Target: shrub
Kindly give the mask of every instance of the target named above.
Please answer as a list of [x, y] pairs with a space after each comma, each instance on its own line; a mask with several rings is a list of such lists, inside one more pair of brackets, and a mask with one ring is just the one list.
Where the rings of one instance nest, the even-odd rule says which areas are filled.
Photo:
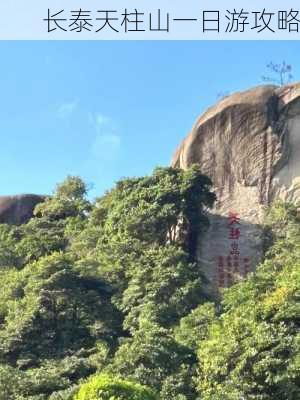
[[76, 396], [75, 394], [74, 400], [157, 400], [157, 398], [153, 391], [146, 387], [136, 383], [107, 375], [96, 375], [89, 379], [86, 383], [82, 384]]

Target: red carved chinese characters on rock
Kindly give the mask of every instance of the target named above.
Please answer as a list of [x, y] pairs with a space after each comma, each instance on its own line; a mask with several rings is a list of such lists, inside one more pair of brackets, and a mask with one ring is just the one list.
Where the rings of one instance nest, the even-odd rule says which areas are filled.
[[240, 245], [239, 241], [241, 237], [242, 233], [241, 228], [241, 222], [239, 214], [235, 212], [230, 211], [228, 217], [228, 233], [229, 247], [227, 255], [222, 255], [218, 256], [217, 260], [217, 283], [219, 288], [229, 287], [230, 286], [241, 277], [246, 277], [249, 272], [251, 272], [251, 262], [250, 258], [242, 255], [240, 249]]

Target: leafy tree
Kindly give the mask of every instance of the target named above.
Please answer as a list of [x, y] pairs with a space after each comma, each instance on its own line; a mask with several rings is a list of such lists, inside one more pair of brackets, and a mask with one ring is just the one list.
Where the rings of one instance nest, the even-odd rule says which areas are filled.
[[110, 288], [103, 282], [82, 276], [75, 272], [68, 257], [59, 253], [53, 253], [52, 255], [40, 259], [36, 262], [28, 265], [21, 271], [7, 276], [7, 290], [2, 295], [6, 301], [6, 305], [3, 309], [2, 319], [3, 323], [0, 332], [0, 358], [12, 365], [39, 365], [39, 359], [46, 358], [60, 357], [74, 353], [83, 347], [92, 348], [98, 340], [112, 345], [118, 333], [118, 314], [110, 303]]
[[[0, 362], [7, 365], [6, 373], [15, 374], [23, 385], [14, 389], [12, 398], [43, 400], [71, 399], [80, 379], [105, 369], [114, 373], [118, 370], [124, 377], [143, 378], [143, 357], [148, 355], [148, 364], [145, 371], [154, 375], [147, 377], [161, 393], [163, 399], [193, 399], [196, 392], [191, 380], [195, 372], [195, 354], [174, 339], [173, 330], [178, 321], [204, 300], [201, 271], [195, 260], [194, 251], [199, 231], [206, 229], [207, 224], [206, 209], [213, 204], [215, 197], [211, 190], [211, 183], [195, 166], [187, 171], [159, 167], [152, 176], [121, 180], [116, 187], [93, 205], [86, 198], [86, 185], [77, 177], [68, 177], [45, 202], [36, 207], [34, 218], [20, 227], [3, 227], [3, 263], [10, 267], [2, 270], [1, 276], [4, 287], [0, 294]], [[153, 347], [153, 354], [147, 354], [147, 346]], [[171, 356], [175, 364], [168, 361]], [[125, 353], [128, 346], [130, 354]]]
[[119, 307], [125, 316], [124, 324], [124, 328], [132, 332], [138, 329], [140, 320], [146, 312], [149, 318], [164, 327], [170, 327], [176, 324], [178, 320], [205, 299], [205, 295], [203, 289], [203, 281], [197, 264], [193, 263], [189, 263], [187, 255], [179, 248], [173, 245], [165, 247], [153, 248], [143, 254], [136, 263], [131, 265], [127, 275], [130, 279], [127, 287], [124, 291], [122, 297]]
[[[198, 385], [203, 399], [238, 399], [269, 400], [273, 399], [284, 400], [295, 400], [299, 399], [300, 387], [299, 359], [300, 353], [299, 319], [300, 261], [300, 226], [297, 216], [296, 208], [289, 205], [277, 205], [269, 214], [278, 219], [272, 220], [275, 228], [273, 232], [275, 242], [268, 254], [267, 258], [257, 272], [246, 281], [234, 286], [226, 292], [223, 302], [223, 314], [214, 320], [209, 331], [208, 338], [200, 343], [199, 353], [200, 371]], [[283, 223], [286, 227], [284, 237], [282, 229], [277, 230]]]
[[179, 238], [178, 232], [189, 233], [185, 237], [187, 246], [194, 247], [198, 233], [207, 226], [208, 222], [205, 211], [214, 204], [215, 196], [211, 191], [212, 182], [199, 172], [199, 167], [195, 165], [186, 171], [170, 168], [157, 168], [151, 176], [131, 179], [125, 179], [119, 182], [113, 190], [97, 203], [92, 218], [103, 225], [104, 231], [109, 237], [114, 236], [118, 239], [127, 239], [138, 240], [140, 244], [156, 244], [161, 245], [174, 244]]
[[57, 197], [62, 199], [64, 198], [71, 201], [80, 200], [84, 199], [87, 194], [87, 187], [84, 181], [80, 178], [76, 176], [68, 176], [65, 180], [65, 181], [60, 184], [57, 185], [55, 193]]
[[52, 197], [50, 197], [44, 202], [37, 205], [34, 212], [37, 217], [45, 217], [51, 221], [77, 216], [86, 217], [91, 208], [91, 203], [86, 199], [87, 191], [85, 183], [78, 177], [68, 176], [64, 182], [58, 185]]
[[[192, 399], [195, 393], [191, 378], [194, 372], [191, 360], [195, 358], [195, 354], [175, 341], [171, 329], [184, 316], [206, 299], [203, 289], [203, 278], [200, 267], [195, 261], [195, 249], [199, 233], [207, 228], [208, 221], [205, 210], [213, 204], [215, 196], [211, 191], [211, 182], [199, 172], [198, 166], [194, 167], [187, 171], [169, 168], [159, 168], [149, 177], [126, 179], [119, 182], [113, 190], [97, 201], [85, 228], [72, 243], [70, 252], [78, 257], [76, 263], [78, 270], [96, 271], [116, 289], [112, 301], [124, 316], [123, 328], [129, 337], [119, 348], [111, 364], [108, 368], [109, 372], [119, 371], [124, 377], [129, 377], [160, 390], [164, 399], [171, 399], [181, 396]], [[149, 365], [146, 369], [143, 348], [148, 349], [153, 345], [154, 360], [149, 353]], [[163, 365], [169, 358], [178, 360], [172, 365]], [[145, 326], [145, 321], [149, 321], [149, 326]]]
[[18, 228], [18, 241], [15, 247], [17, 255], [18, 255], [21, 265], [24, 266], [28, 263], [39, 259], [44, 256], [51, 255], [50, 253], [62, 251], [66, 248], [68, 241], [64, 234], [66, 223], [64, 220], [58, 221], [52, 221], [45, 218], [32, 218], [28, 223]]
[[8, 366], [0, 364], [0, 399], [3, 400], [54, 400], [73, 400], [73, 396], [78, 390], [78, 385], [71, 385], [76, 376], [85, 377], [94, 372], [87, 364], [85, 360], [74, 357], [68, 357], [61, 361], [54, 360], [50, 362], [44, 360], [44, 365], [39, 368], [33, 368], [26, 371]]
[[140, 329], [135, 334], [133, 338], [125, 340], [116, 353], [113, 363], [107, 368], [111, 373], [116, 371], [123, 376], [131, 378], [151, 387], [158, 391], [162, 390], [163, 396], [162, 398], [168, 400], [179, 398], [186, 399], [194, 399], [195, 394], [192, 383], [193, 367], [196, 359], [194, 354], [187, 348], [176, 342], [171, 332], [148, 320], [147, 315], [141, 323]]
[[28, 394], [28, 390], [29, 382], [25, 378], [22, 373], [23, 372], [18, 371], [11, 367], [4, 365], [0, 365], [0, 400], [24, 400], [25, 398], [19, 393], [23, 391], [23, 394]]
[[82, 384], [77, 395], [75, 395], [74, 400], [147, 400], [156, 400], [157, 398], [154, 392], [148, 388], [131, 381], [123, 380], [119, 378], [103, 374], [94, 376], [87, 381], [86, 383]]
[[[69, 177], [44, 204], [38, 206], [33, 219], [21, 227], [0, 226], [0, 253], [2, 289], [0, 293], [0, 400], [78, 400], [95, 397], [102, 390], [101, 396], [138, 399], [144, 389], [143, 396], [155, 396], [151, 390], [139, 385], [146, 385], [156, 391], [162, 400], [187, 400], [204, 399], [295, 400], [299, 393], [299, 310], [300, 220], [297, 208], [291, 204], [275, 204], [269, 212], [265, 224], [268, 252], [262, 266], [246, 280], [226, 291], [221, 307], [215, 303], [209, 303], [203, 288], [204, 279], [195, 255], [198, 239], [207, 226], [207, 208], [212, 206], [215, 197], [211, 190], [211, 182], [194, 167], [186, 171], [169, 168], [157, 168], [151, 176], [123, 180], [93, 205], [87, 201], [85, 184], [79, 178]], [[102, 374], [89, 379], [79, 387], [80, 383], [95, 373]], [[199, 358], [198, 375], [196, 352]]]
[[[89, 269], [91, 262], [94, 267], [97, 259], [99, 273], [118, 290], [112, 300], [125, 316], [124, 328], [132, 332], [137, 329], [139, 316], [144, 307], [152, 305], [157, 322], [165, 326], [170, 326], [202, 301], [204, 297], [202, 288], [203, 284], [201, 269], [195, 262], [194, 253], [199, 231], [206, 229], [208, 222], [205, 212], [207, 207], [212, 206], [215, 196], [210, 190], [211, 182], [199, 172], [198, 168], [196, 166], [186, 171], [169, 168], [160, 168], [155, 170], [153, 175], [149, 177], [122, 180], [116, 184], [116, 188], [97, 202], [85, 231], [72, 244], [71, 252], [77, 253], [80, 258], [77, 263], [80, 268]], [[85, 251], [88, 257], [83, 257], [81, 244], [85, 242]]]
[[265, 82], [271, 82], [279, 85], [282, 86], [286, 84], [290, 83], [293, 78], [292, 71], [292, 65], [288, 64], [284, 61], [280, 64], [278, 64], [271, 62], [267, 64], [267, 68], [271, 74], [271, 75], [266, 76], [262, 76], [262, 80]]
[[208, 328], [214, 319], [216, 314], [215, 309], [215, 304], [211, 303], [206, 303], [199, 306], [195, 309], [189, 314], [181, 319], [179, 325], [175, 329], [175, 337], [178, 342], [186, 346], [192, 350], [197, 351], [200, 341], [206, 339], [208, 334]]
[[19, 257], [18, 252], [16, 248], [18, 242], [17, 235], [17, 228], [13, 226], [4, 224], [0, 224], [0, 269], [5, 269], [10, 267], [19, 266]]

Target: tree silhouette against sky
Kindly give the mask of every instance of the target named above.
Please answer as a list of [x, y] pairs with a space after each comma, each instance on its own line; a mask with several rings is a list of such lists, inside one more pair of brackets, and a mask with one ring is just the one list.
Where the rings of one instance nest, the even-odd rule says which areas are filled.
[[288, 64], [284, 61], [280, 64], [277, 64], [272, 62], [268, 63], [266, 67], [269, 71], [270, 75], [262, 76], [262, 81], [267, 82], [275, 83], [281, 86], [290, 83], [293, 78], [292, 71], [292, 65]]

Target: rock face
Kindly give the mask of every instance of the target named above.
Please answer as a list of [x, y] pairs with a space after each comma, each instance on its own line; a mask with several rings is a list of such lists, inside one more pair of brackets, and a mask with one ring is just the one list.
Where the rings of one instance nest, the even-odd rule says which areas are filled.
[[229, 286], [233, 280], [239, 279], [253, 269], [261, 259], [263, 248], [261, 224], [265, 208], [275, 199], [296, 202], [300, 199], [300, 83], [279, 88], [275, 86], [261, 86], [245, 92], [228, 96], [201, 116], [177, 150], [172, 161], [172, 166], [185, 169], [195, 163], [199, 164], [201, 171], [212, 179], [218, 200], [210, 218], [211, 226], [204, 239], [199, 243], [198, 256], [204, 267], [207, 276], [213, 286]]
[[32, 217], [35, 206], [45, 200], [46, 197], [32, 194], [22, 194], [24, 195], [8, 196], [0, 196], [0, 223], [13, 224], [19, 225], [25, 223]]

